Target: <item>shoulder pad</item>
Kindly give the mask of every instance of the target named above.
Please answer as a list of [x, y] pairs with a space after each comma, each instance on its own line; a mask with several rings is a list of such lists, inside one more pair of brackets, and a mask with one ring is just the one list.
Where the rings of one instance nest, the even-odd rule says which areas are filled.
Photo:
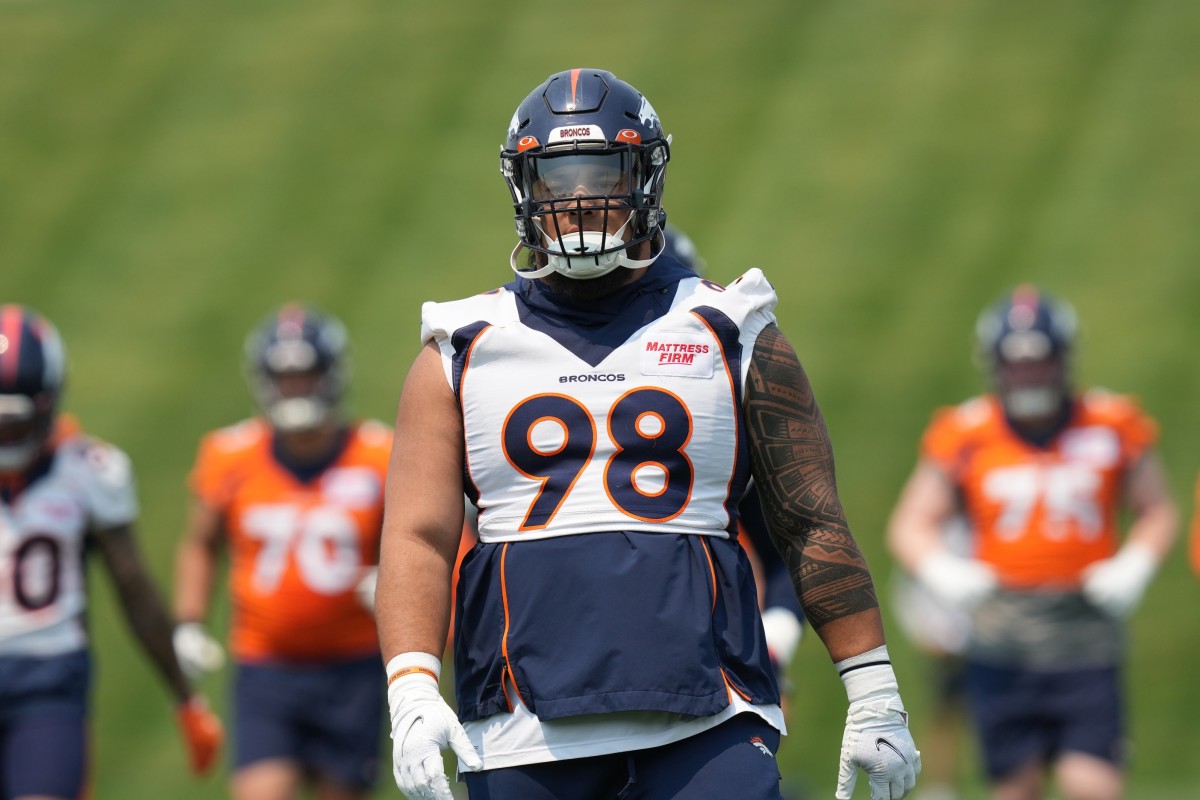
[[504, 323], [517, 319], [517, 308], [512, 292], [504, 287], [459, 300], [438, 303], [425, 301], [422, 306], [421, 344], [433, 340], [443, 343], [458, 329], [469, 324], [482, 321], [494, 324]]
[[211, 432], [205, 438], [206, 444], [216, 450], [224, 452], [235, 452], [247, 449], [260, 443], [264, 437], [269, 435], [268, 426], [259, 418], [251, 418]]
[[138, 514], [134, 476], [130, 458], [118, 447], [85, 435], [79, 434], [70, 437], [59, 446], [56, 455], [55, 469], [71, 489], [84, 503], [97, 527], [112, 527], [132, 522]]
[[715, 282], [704, 279], [694, 280], [689, 299], [698, 304], [708, 305], [723, 310], [740, 311], [739, 316], [749, 316], [755, 312], [771, 314], [779, 300], [773, 288], [760, 269], [752, 268], [727, 286], [723, 286]]
[[357, 437], [369, 447], [390, 448], [393, 437], [393, 431], [391, 427], [380, 421], [372, 419], [367, 419], [358, 423], [356, 430]]
[[987, 424], [994, 416], [995, 406], [988, 396], [982, 395], [973, 397], [950, 409], [944, 410], [954, 421], [959, 427], [966, 429], [977, 428]]
[[1119, 414], [1133, 414], [1140, 413], [1140, 408], [1136, 399], [1132, 396], [1119, 394], [1103, 388], [1089, 388], [1082, 396], [1084, 403], [1091, 409], [1100, 413]]

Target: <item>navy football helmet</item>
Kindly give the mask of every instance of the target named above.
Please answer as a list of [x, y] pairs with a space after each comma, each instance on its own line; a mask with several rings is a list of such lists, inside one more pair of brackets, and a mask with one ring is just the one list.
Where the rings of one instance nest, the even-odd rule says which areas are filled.
[[665, 259], [672, 259], [692, 270], [699, 276], [703, 277], [707, 268], [706, 262], [699, 252], [693, 240], [685, 233], [675, 226], [668, 224], [664, 227], [664, 243], [660, 258]]
[[9, 304], [0, 306], [0, 471], [20, 471], [29, 466], [42, 450], [51, 432], [65, 380], [65, 355], [60, 336], [52, 324], [36, 312], [22, 305]]
[[1069, 376], [1070, 359], [1077, 331], [1076, 314], [1070, 305], [1041, 291], [1032, 285], [1022, 285], [986, 308], [979, 318], [976, 327], [977, 348], [981, 359], [990, 373], [997, 393], [1010, 417], [1018, 420], [1047, 418], [1059, 413], [1070, 393]]
[[[660, 236], [665, 219], [662, 196], [670, 140], [648, 100], [635, 88], [604, 70], [574, 69], [553, 74], [522, 101], [511, 120], [499, 164], [512, 196], [519, 242], [510, 261], [515, 272], [533, 279], [556, 271], [573, 278], [588, 279], [607, 274], [619, 266], [635, 269], [653, 264], [654, 257], [637, 260], [627, 255], [627, 249]], [[529, 269], [518, 266], [517, 257], [522, 246], [542, 256]], [[610, 216], [615, 223], [628, 217], [616, 231], [609, 231]]]
[[297, 303], [288, 303], [273, 313], [250, 333], [245, 344], [246, 369], [250, 388], [263, 413], [274, 428], [286, 432], [311, 430], [336, 419], [348, 378], [348, 338], [343, 324], [331, 316]]

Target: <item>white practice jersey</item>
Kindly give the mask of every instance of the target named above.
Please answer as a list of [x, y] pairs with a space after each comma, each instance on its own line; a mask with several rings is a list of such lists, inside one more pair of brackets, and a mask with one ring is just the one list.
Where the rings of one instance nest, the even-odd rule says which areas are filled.
[[[551, 538], [600, 533], [636, 532], [676, 537], [729, 536], [730, 517], [749, 475], [749, 446], [741, 407], [751, 354], [757, 337], [774, 319], [775, 293], [761, 272], [754, 268], [726, 288], [691, 276], [646, 290], [668, 292], [649, 314], [646, 305], [627, 307], [600, 331], [575, 329], [552, 313], [543, 319], [508, 287], [464, 300], [423, 306], [423, 341], [437, 341], [446, 375], [463, 412], [468, 493], [477, 493], [479, 540], [526, 556], [502, 561], [505, 579], [524, 585], [520, 569], [554, 569], [521, 545], [550, 545]], [[536, 714], [520, 693], [510, 705], [466, 719], [464, 726], [488, 769], [661, 746], [697, 734], [741, 712], [755, 713], [783, 732], [783, 716], [774, 701], [755, 703], [726, 688], [727, 701], [703, 712], [647, 709], [642, 698], [615, 700], [612, 692], [592, 704], [573, 696], [564, 701], [543, 689]], [[524, 626], [514, 634], [507, 625], [511, 598], [506, 593], [504, 648], [538, 652], [538, 602], [526, 600], [514, 612]], [[516, 664], [516, 674], [532, 692], [553, 681], [538, 673], [540, 661], [535, 657]], [[455, 640], [460, 655], [490, 650], [486, 624]], [[666, 677], [647, 678], [647, 686], [668, 686], [680, 696], [701, 693], [670, 668]], [[664, 562], [654, 576], [664, 584], [687, 583], [686, 564]], [[467, 576], [467, 595], [484, 596], [504, 588], [469, 584], [493, 574], [489, 571]], [[592, 691], [585, 667], [563, 663], [551, 668], [558, 678], [566, 667], [581, 675], [579, 696]], [[470, 696], [480, 676], [458, 674], [458, 694]], [[555, 703], [577, 703], [574, 714], [553, 713]], [[513, 662], [505, 655], [505, 675], [513, 675]], [[656, 588], [647, 587], [647, 597], [660, 596]]]
[[117, 448], [77, 433], [59, 442], [50, 468], [10, 502], [0, 502], [0, 656], [51, 656], [79, 650], [88, 645], [83, 616], [86, 604], [84, 552], [88, 533], [131, 523], [138, 511], [131, 465], [127, 456]]
[[[697, 278], [679, 280], [669, 312], [638, 328], [594, 366], [550, 335], [523, 323], [514, 294], [504, 289], [449, 303], [424, 305], [422, 340], [435, 339], [442, 349], [446, 373], [462, 404], [469, 478], [478, 493], [480, 539], [486, 543], [622, 530], [726, 536], [730, 524], [730, 485], [748, 450], [740, 413], [741, 394], [755, 338], [774, 318], [775, 293], [759, 269], [752, 269], [727, 287]], [[456, 354], [455, 333], [486, 322], [466, 354]]]

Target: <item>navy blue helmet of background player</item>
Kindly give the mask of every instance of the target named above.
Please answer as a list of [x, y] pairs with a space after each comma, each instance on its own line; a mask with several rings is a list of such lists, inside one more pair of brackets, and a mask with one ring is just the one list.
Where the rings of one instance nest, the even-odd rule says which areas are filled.
[[[348, 339], [344, 326], [336, 318], [298, 303], [288, 303], [270, 315], [248, 335], [245, 345], [246, 370], [251, 390], [261, 409], [273, 427], [282, 431], [312, 430], [336, 418], [348, 378]], [[311, 380], [301, 381], [302, 391], [298, 392], [284, 384], [291, 376], [311, 376]]]
[[[589, 279], [606, 274], [619, 266], [636, 269], [650, 264], [655, 259], [633, 259], [626, 249], [660, 236], [665, 219], [662, 200], [666, 166], [670, 156], [669, 140], [651, 103], [635, 88], [604, 70], [574, 69], [553, 74], [522, 101], [511, 119], [499, 163], [513, 200], [516, 228], [520, 241], [510, 261], [515, 271], [531, 279], [557, 271], [572, 278]], [[592, 215], [629, 214], [628, 222], [612, 233], [606, 224], [591, 232], [563, 222], [572, 212], [581, 218], [585, 211]], [[517, 257], [522, 247], [543, 255], [546, 263], [519, 267]]]
[[1050, 417], [1060, 411], [1070, 395], [1070, 359], [1075, 340], [1077, 327], [1076, 315], [1071, 305], [1030, 285], [1021, 285], [983, 310], [976, 326], [976, 337], [979, 356], [990, 373], [994, 386], [1009, 416], [1018, 419]]
[[706, 263], [695, 244], [689, 236], [675, 226], [669, 224], [664, 227], [664, 242], [662, 251], [659, 260], [672, 260], [690, 269], [699, 276], [703, 277], [706, 271]]
[[65, 379], [65, 355], [60, 336], [52, 324], [32, 309], [16, 304], [0, 305], [0, 471], [19, 471], [30, 465], [42, 449], [51, 431]]

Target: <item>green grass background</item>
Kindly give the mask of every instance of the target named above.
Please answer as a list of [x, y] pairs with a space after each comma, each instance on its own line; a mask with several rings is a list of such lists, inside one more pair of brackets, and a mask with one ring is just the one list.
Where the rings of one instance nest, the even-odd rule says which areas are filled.
[[[407, 366], [417, 350], [419, 304], [488, 289], [508, 279], [507, 255], [515, 237], [496, 156], [516, 103], [549, 73], [578, 65], [610, 68], [648, 94], [675, 139], [666, 199], [672, 220], [692, 234], [718, 281], [761, 265], [780, 292], [779, 320], [809, 370], [834, 438], [844, 505], [881, 586], [893, 569], [881, 543], [883, 527], [931, 410], [983, 387], [970, 358], [970, 328], [981, 305], [1018, 281], [1034, 280], [1074, 301], [1083, 321], [1080, 380], [1136, 394], [1163, 425], [1162, 448], [1183, 513], [1193, 513], [1191, 486], [1200, 462], [1200, 370], [1196, 369], [1200, 302], [1200, 7], [1191, 0], [956, 1], [669, 0], [562, 4], [326, 0], [0, 0], [0, 300], [30, 303], [55, 320], [67, 340], [71, 366], [68, 404], [92, 431], [126, 448], [139, 468], [143, 543], [156, 579], [169, 588], [173, 546], [184, 521], [185, 477], [200, 434], [253, 411], [239, 373], [241, 337], [268, 310], [289, 297], [310, 300], [345, 318], [355, 340], [355, 411], [390, 420]], [[1200, 590], [1178, 548], [1135, 619], [1129, 674], [1134, 753], [1130, 798], [1191, 797], [1199, 779]], [[94, 570], [92, 619], [100, 662], [93, 733], [96, 798], [223, 797], [222, 780], [189, 781], [161, 685], [133, 645], [102, 573]], [[809, 637], [797, 658], [792, 733], [780, 753], [786, 784], [832, 796], [845, 698], [818, 639]], [[926, 666], [888, 616], [891, 647], [917, 731], [929, 704]], [[225, 674], [202, 684], [224, 712]], [[982, 797], [971, 762], [963, 763], [970, 797]], [[387, 781], [376, 796], [397, 796]]]

